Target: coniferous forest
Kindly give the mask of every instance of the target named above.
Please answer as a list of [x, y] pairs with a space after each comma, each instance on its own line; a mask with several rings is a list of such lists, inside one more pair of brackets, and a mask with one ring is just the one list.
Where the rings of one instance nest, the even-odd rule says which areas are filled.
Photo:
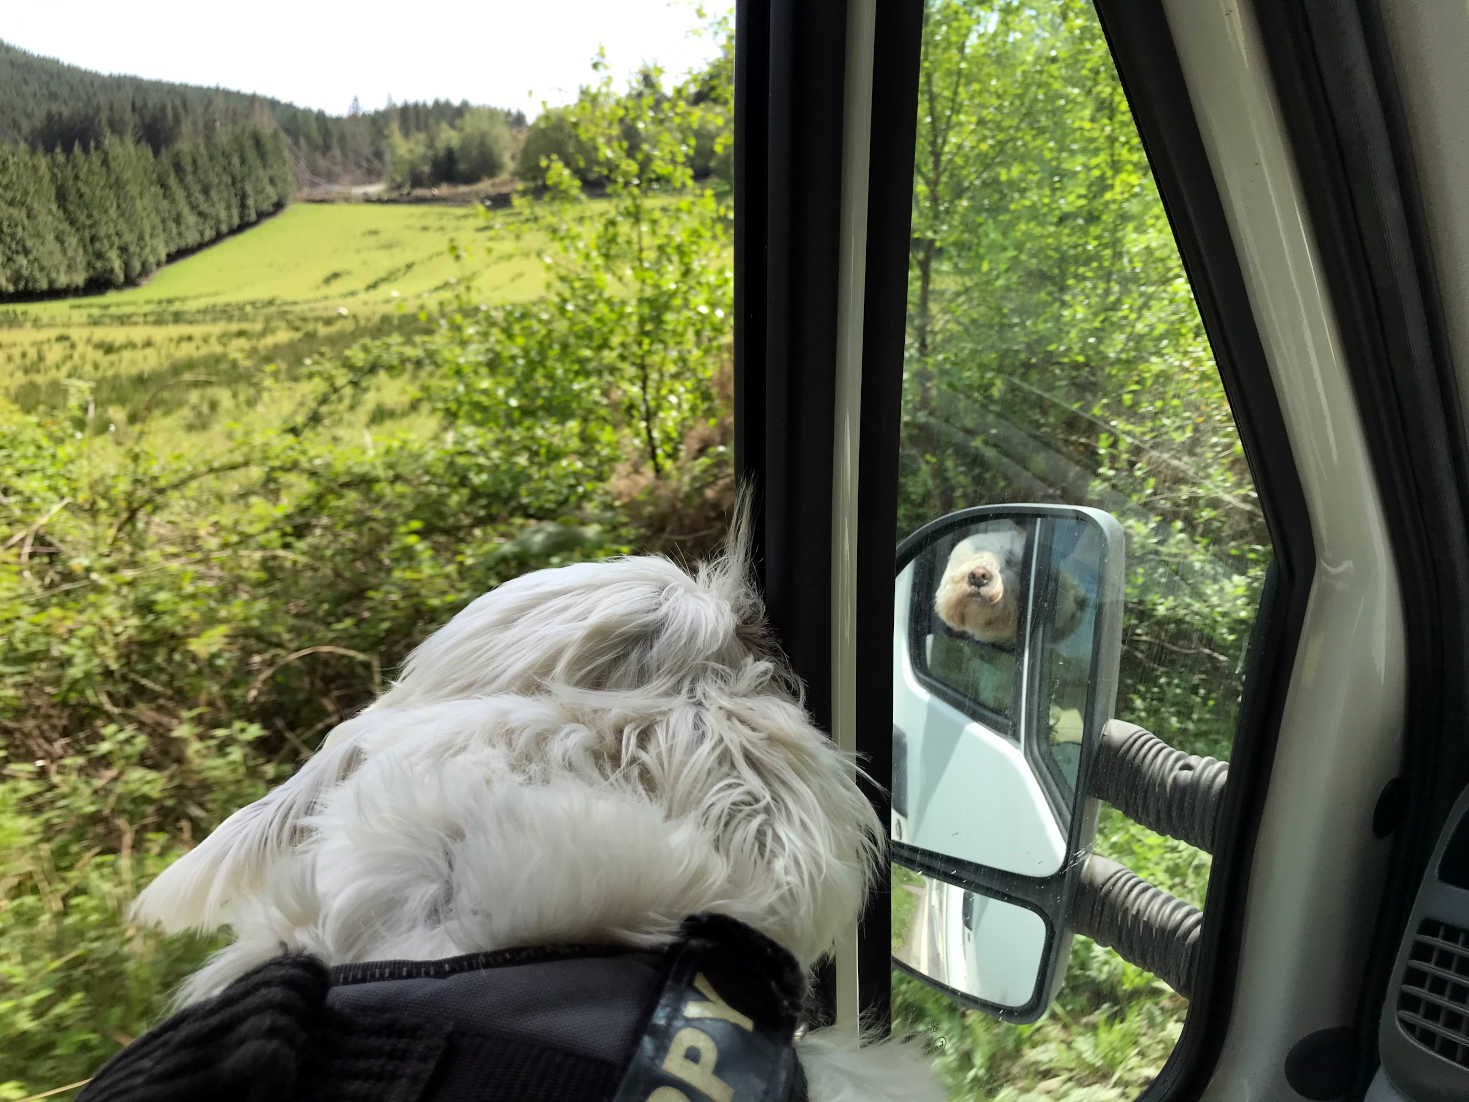
[[279, 131], [240, 125], [221, 128], [207, 138], [153, 152], [150, 147], [110, 135], [91, 147], [37, 152], [14, 146], [0, 146], [0, 293], [15, 295], [121, 286], [147, 275], [173, 255], [211, 241], [280, 209], [291, 197], [294, 183], [285, 140]]
[[[334, 116], [264, 97], [131, 77], [101, 75], [0, 43], [0, 297], [10, 298], [116, 287], [142, 279], [171, 257], [217, 239], [280, 209], [297, 189], [329, 184], [383, 180], [395, 155], [422, 148], [424, 162], [460, 180], [471, 163], [462, 131], [489, 149], [477, 158], [493, 174], [506, 166], [510, 130], [526, 125], [522, 115], [443, 101], [389, 106], [376, 111]], [[440, 182], [428, 168], [411, 176], [415, 184]]]

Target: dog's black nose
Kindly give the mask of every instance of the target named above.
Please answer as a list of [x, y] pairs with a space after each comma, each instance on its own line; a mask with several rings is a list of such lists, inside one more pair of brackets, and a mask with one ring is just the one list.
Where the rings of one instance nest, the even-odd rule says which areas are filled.
[[968, 578], [969, 584], [976, 589], [981, 588], [988, 584], [992, 581], [993, 575], [989, 570], [982, 568], [977, 568], [970, 571]]

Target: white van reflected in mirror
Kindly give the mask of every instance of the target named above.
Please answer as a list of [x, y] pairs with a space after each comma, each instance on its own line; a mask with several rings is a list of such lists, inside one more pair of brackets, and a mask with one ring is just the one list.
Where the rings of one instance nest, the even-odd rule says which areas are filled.
[[956, 887], [894, 864], [892, 885], [894, 899], [893, 957], [902, 968], [963, 999], [1018, 1010], [1034, 1003], [1051, 933], [1044, 916], [1031, 908]]
[[[1114, 706], [1120, 646], [1124, 543], [1120, 525], [1107, 513], [1078, 507], [1015, 505], [966, 509], [928, 525], [899, 547], [893, 646], [894, 712], [892, 841], [894, 859], [925, 877], [923, 907], [932, 912], [912, 920], [916, 939], [898, 963], [1017, 1021], [1043, 1011], [1064, 941], [1065, 911], [1095, 830], [1096, 806], [1086, 786], [1097, 739]], [[1003, 973], [1026, 961], [1033, 1000], [1019, 1005], [989, 998], [981, 992], [1016, 987]], [[1020, 931], [1038, 928], [1045, 932], [1040, 951]], [[928, 966], [964, 964], [940, 976]], [[977, 909], [996, 919], [973, 922]]]

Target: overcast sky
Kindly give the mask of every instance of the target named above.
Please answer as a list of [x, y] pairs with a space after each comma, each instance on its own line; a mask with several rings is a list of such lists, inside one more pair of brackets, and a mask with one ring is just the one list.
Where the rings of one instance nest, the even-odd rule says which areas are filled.
[[[93, 70], [252, 92], [344, 115], [355, 94], [365, 111], [383, 106], [390, 94], [396, 101], [445, 99], [521, 109], [532, 117], [543, 100], [553, 105], [571, 100], [580, 84], [592, 82], [590, 62], [599, 46], [605, 47], [609, 64], [619, 77], [652, 60], [678, 75], [714, 55], [709, 38], [694, 33], [701, 23], [692, 0], [436, 0], [353, 0], [349, 3], [324, 3], [319, 0], [133, 0], [0, 0], [0, 41]], [[731, 2], [706, 5], [713, 10], [732, 9]]]

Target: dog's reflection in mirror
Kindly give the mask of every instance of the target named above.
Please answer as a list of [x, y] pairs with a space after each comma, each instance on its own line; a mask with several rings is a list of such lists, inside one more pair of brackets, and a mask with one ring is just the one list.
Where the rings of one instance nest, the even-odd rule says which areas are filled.
[[1021, 565], [1026, 540], [1024, 531], [1016, 524], [1000, 521], [959, 541], [951, 551], [936, 592], [935, 608], [943, 622], [954, 631], [980, 642], [996, 645], [1013, 646], [1018, 628], [1022, 600]]
[[[1027, 530], [1010, 520], [987, 523], [984, 528], [960, 540], [951, 551], [936, 590], [934, 608], [942, 622], [957, 634], [982, 643], [1009, 649], [1014, 647], [1025, 602], [1028, 579], [1024, 568]], [[1076, 630], [1084, 617], [1088, 602], [1086, 590], [1064, 571], [1056, 571], [1051, 627], [1052, 642], [1063, 640]]]

